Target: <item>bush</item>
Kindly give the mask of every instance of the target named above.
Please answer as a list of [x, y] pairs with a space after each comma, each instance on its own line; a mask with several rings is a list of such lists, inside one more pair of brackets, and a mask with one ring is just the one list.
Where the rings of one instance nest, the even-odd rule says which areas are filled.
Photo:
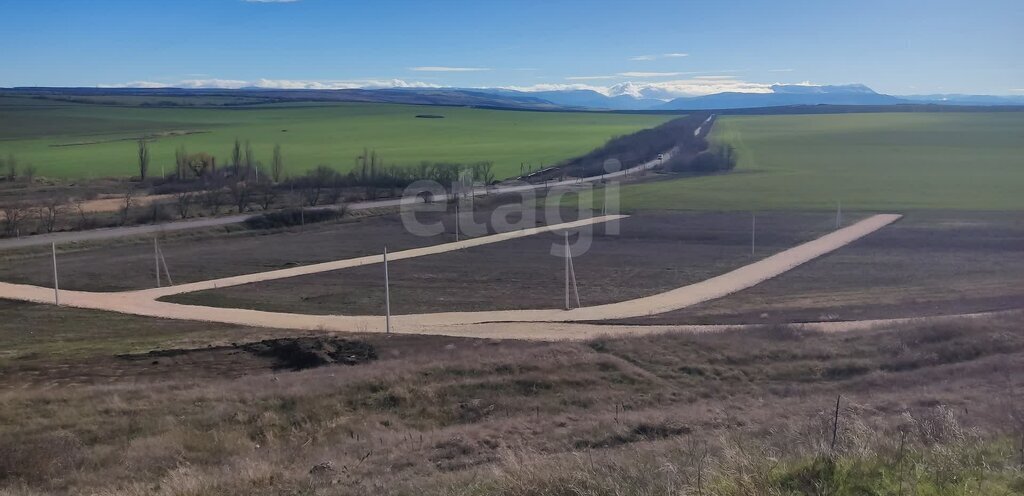
[[711, 150], [702, 151], [694, 156], [679, 154], [670, 158], [665, 164], [665, 168], [673, 172], [684, 173], [694, 173], [705, 174], [728, 171], [735, 168], [737, 160], [734, 148], [730, 145], [720, 145]]
[[251, 217], [245, 221], [245, 225], [251, 229], [271, 229], [296, 226], [306, 224], [324, 222], [340, 218], [345, 214], [344, 209], [318, 209], [302, 211], [302, 209], [292, 208], [279, 211], [265, 213], [260, 215]]

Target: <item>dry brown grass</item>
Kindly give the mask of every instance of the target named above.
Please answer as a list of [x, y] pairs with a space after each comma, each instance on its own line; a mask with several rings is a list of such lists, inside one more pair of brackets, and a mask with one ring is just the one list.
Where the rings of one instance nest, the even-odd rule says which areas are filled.
[[[627, 339], [608, 338], [585, 343], [537, 343], [418, 337], [367, 337], [381, 358], [371, 364], [290, 372], [250, 369], [241, 377], [205, 375], [195, 370], [160, 369], [162, 374], [144, 374], [148, 361], [130, 367], [99, 350], [50, 363], [56, 374], [72, 374], [83, 365], [124, 367], [120, 380], [74, 386], [20, 387], [18, 368], [4, 368], [6, 389], [0, 393], [0, 485], [7, 494], [59, 493], [80, 494], [422, 494], [694, 494], [699, 476], [702, 494], [750, 494], [767, 479], [822, 469], [807, 462], [827, 451], [836, 394], [844, 395], [838, 444], [845, 460], [888, 460], [901, 431], [911, 439], [921, 467], [940, 467], [942, 449], [953, 455], [982, 452], [990, 464], [1011, 450], [1003, 441], [1024, 432], [1019, 406], [1024, 404], [1024, 335], [1017, 317], [858, 333], [820, 334], [779, 327], [701, 335], [673, 334]], [[72, 310], [53, 319], [86, 318]], [[41, 384], [38, 367], [25, 385]]]

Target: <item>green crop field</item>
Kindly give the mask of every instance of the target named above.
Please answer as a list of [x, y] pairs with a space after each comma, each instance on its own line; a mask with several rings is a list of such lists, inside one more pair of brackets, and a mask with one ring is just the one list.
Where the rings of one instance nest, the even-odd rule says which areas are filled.
[[726, 210], [765, 209], [834, 209], [840, 200], [844, 209], [875, 210], [933, 209], [1008, 210], [1024, 209], [1024, 112], [991, 113], [900, 113], [721, 117], [714, 127], [713, 140], [734, 144], [741, 158], [735, 171], [726, 175], [689, 178], [623, 187], [622, 206], [628, 209], [703, 209]]
[[[268, 163], [275, 143], [282, 146], [289, 174], [297, 174], [323, 163], [348, 171], [364, 148], [375, 149], [387, 165], [410, 165], [425, 161], [475, 162], [493, 161], [498, 178], [519, 175], [521, 162], [537, 168], [591, 150], [611, 137], [658, 125], [674, 116], [509, 111], [382, 104], [299, 104], [225, 108], [190, 108], [96, 105], [0, 96], [0, 157], [12, 152], [22, 164], [32, 163], [42, 176], [76, 178], [136, 175], [136, 139], [141, 136], [153, 137], [151, 172], [173, 169], [175, 148], [184, 144], [189, 152], [208, 152], [224, 163], [235, 139], [250, 140], [258, 160]], [[415, 118], [421, 114], [441, 115], [445, 118]]]

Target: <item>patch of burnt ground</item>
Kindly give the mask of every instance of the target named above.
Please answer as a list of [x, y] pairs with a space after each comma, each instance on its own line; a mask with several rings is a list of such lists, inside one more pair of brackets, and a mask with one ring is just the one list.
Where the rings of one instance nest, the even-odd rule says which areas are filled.
[[357, 365], [378, 359], [374, 346], [366, 342], [328, 337], [297, 337], [272, 339], [255, 342], [203, 348], [155, 350], [144, 354], [130, 354], [118, 355], [118, 358], [135, 361], [156, 360], [163, 358], [172, 358], [189, 357], [195, 355], [228, 355], [243, 352], [254, 356], [271, 360], [273, 369], [301, 370], [330, 365]]

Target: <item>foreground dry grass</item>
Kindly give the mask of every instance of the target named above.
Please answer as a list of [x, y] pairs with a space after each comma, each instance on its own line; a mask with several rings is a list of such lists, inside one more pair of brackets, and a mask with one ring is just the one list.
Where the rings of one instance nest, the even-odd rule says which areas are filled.
[[[104, 314], [71, 310], [52, 313], [31, 305], [5, 304], [0, 340], [13, 353], [0, 362], [4, 387], [0, 400], [0, 495], [61, 493], [125, 495], [276, 494], [624, 495], [691, 494], [898, 494], [942, 494], [1020, 494], [1024, 489], [1019, 445], [1024, 427], [1024, 336], [1019, 315], [907, 329], [829, 335], [774, 328], [701, 335], [679, 334], [573, 343], [535, 343], [427, 337], [361, 337], [375, 346], [379, 359], [371, 364], [288, 372], [226, 354], [221, 361], [173, 362], [116, 359], [114, 354], [183, 344], [171, 331], [187, 333], [191, 347], [240, 339], [243, 329], [222, 329], [213, 334], [173, 326], [197, 325], [117, 316], [114, 324]], [[74, 354], [60, 354], [49, 341], [24, 336], [72, 327], [81, 333], [61, 341], [72, 347], [92, 333], [105, 333], [106, 347], [77, 348]], [[836, 447], [830, 448], [836, 394], [843, 396]], [[118, 369], [116, 377], [96, 371]]]

